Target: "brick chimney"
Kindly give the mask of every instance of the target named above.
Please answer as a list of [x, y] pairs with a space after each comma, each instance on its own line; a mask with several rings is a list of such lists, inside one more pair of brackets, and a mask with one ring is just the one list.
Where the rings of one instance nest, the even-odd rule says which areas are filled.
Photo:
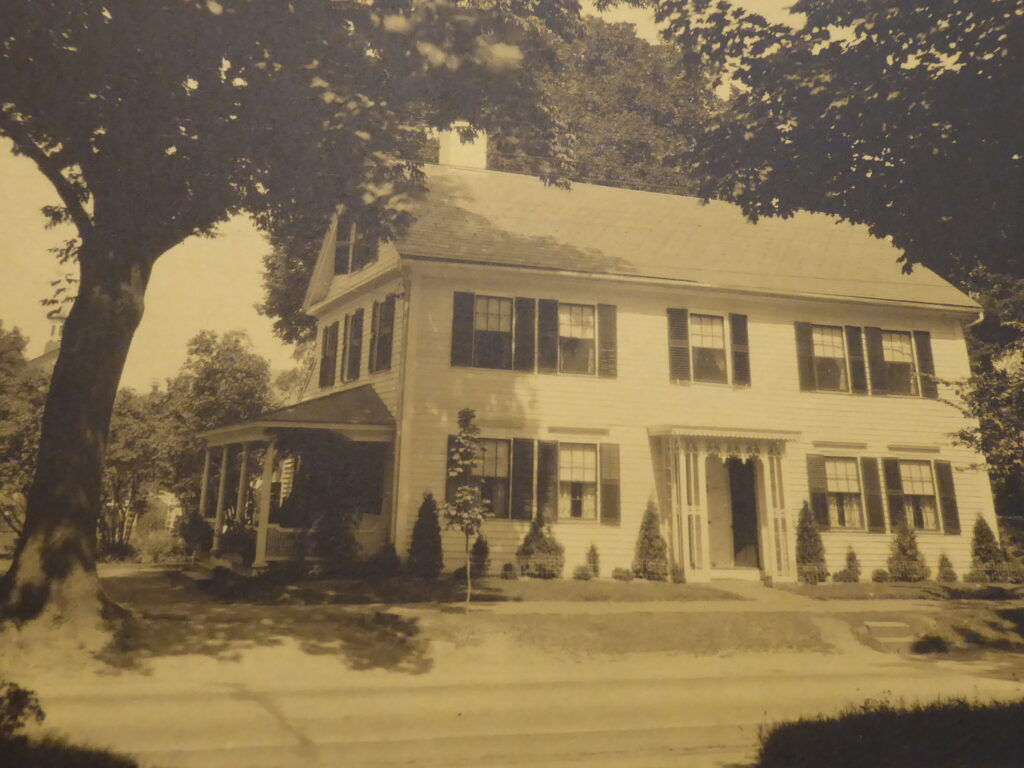
[[450, 130], [439, 132], [439, 164], [453, 167], [486, 170], [487, 166], [487, 137], [484, 132], [478, 131], [476, 139], [469, 142], [463, 143], [459, 136], [458, 128], [468, 124], [463, 122], [454, 124]]

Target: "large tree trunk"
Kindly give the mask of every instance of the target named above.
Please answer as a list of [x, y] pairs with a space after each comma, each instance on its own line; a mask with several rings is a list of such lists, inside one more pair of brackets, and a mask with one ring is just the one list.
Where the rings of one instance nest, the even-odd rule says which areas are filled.
[[14, 560], [2, 583], [0, 615], [20, 624], [33, 619], [59, 623], [71, 634], [97, 630], [105, 600], [96, 574], [95, 546], [105, 448], [114, 400], [132, 338], [142, 316], [144, 296], [153, 260], [136, 253], [115, 252], [111, 248], [83, 250], [80, 256], [81, 274], [79, 293], [65, 324], [62, 342], [42, 420], [41, 439], [34, 478], [28, 496], [24, 531], [16, 548]]

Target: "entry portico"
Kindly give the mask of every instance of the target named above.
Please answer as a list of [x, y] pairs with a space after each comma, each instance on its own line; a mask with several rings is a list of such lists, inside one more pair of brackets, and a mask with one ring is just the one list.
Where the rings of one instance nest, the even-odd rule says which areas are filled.
[[786, 444], [799, 438], [799, 431], [666, 425], [649, 429], [653, 450], [661, 472], [661, 496], [666, 515], [670, 555], [674, 567], [680, 570], [688, 581], [706, 581], [715, 577], [792, 579], [795, 573], [782, 479]]

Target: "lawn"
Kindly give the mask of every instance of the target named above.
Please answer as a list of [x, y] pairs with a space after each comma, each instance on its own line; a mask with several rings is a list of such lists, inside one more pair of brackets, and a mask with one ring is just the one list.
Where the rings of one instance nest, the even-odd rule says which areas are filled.
[[778, 588], [818, 600], [920, 599], [941, 600], [1016, 600], [1024, 597], [1024, 585], [1014, 585], [958, 583], [947, 584], [928, 581], [913, 583], [901, 583], [891, 582], [829, 583], [816, 585], [798, 584], [779, 584]]

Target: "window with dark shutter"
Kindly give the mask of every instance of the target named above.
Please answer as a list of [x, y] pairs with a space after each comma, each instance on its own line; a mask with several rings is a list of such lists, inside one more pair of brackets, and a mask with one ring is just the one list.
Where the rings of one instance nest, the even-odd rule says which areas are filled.
[[598, 361], [598, 375], [602, 377], [617, 377], [617, 320], [616, 309], [615, 305], [597, 304], [598, 339], [599, 348]]
[[513, 366], [514, 370], [533, 372], [536, 366], [536, 303], [535, 299], [516, 297], [514, 303], [515, 312], [514, 335], [514, 355]]
[[322, 339], [322, 345], [319, 376], [319, 383], [321, 387], [332, 386], [336, 381], [338, 335], [339, 323], [335, 322], [324, 328]]
[[860, 461], [861, 472], [867, 517], [868, 531], [874, 533], [886, 533], [885, 517], [878, 463], [876, 458], [862, 457]]
[[957, 535], [961, 533], [961, 527], [951, 465], [949, 461], [934, 461], [934, 470], [937, 483], [941, 512], [944, 533], [948, 535]]
[[935, 373], [934, 361], [930, 334], [928, 331], [914, 330], [913, 335], [919, 369], [920, 381], [920, 392], [925, 397], [934, 399], [938, 398], [938, 388]]
[[475, 297], [474, 293], [454, 292], [453, 313], [451, 357], [451, 365], [456, 366], [473, 366], [473, 356]]
[[374, 301], [372, 307], [371, 315], [370, 344], [368, 359], [368, 372], [372, 374], [376, 371], [376, 365], [378, 338], [381, 310], [380, 302]]
[[883, 395], [888, 394], [886, 371], [882, 340], [882, 329], [875, 327], [866, 327], [864, 331], [872, 395]]
[[882, 462], [888, 505], [890, 528], [895, 531], [900, 525], [906, 523], [906, 514], [905, 503], [903, 495], [902, 478], [898, 459], [884, 458]]
[[478, 368], [513, 369], [513, 346], [514, 302], [509, 298], [477, 295], [475, 299], [473, 343], [473, 365]]
[[731, 336], [733, 379], [733, 385], [751, 386], [750, 356], [747, 315], [738, 314], [730, 314], [729, 319]]
[[537, 502], [538, 510], [543, 514], [546, 521], [553, 522], [558, 519], [558, 442], [538, 441], [537, 446]]
[[339, 356], [341, 361], [340, 370], [340, 378], [342, 382], [348, 381], [348, 369], [347, 362], [350, 343], [351, 323], [351, 314], [346, 314], [344, 318], [341, 333], [339, 351]]
[[795, 331], [798, 363], [799, 383], [801, 391], [812, 391], [817, 390], [814, 363], [814, 354], [812, 324], [803, 322], [795, 322]]
[[687, 309], [667, 308], [669, 367], [671, 381], [691, 381], [690, 351], [689, 346], [689, 321]]
[[829, 530], [829, 511], [827, 481], [824, 455], [807, 454], [808, 485], [811, 507], [817, 526], [822, 530]]
[[360, 308], [353, 313], [349, 329], [349, 337], [347, 341], [347, 370], [346, 381], [356, 380], [360, 377], [361, 367], [364, 310]]
[[620, 505], [620, 473], [619, 446], [615, 444], [600, 444], [599, 448], [600, 482], [600, 523], [608, 525], [619, 525], [621, 516]]
[[370, 371], [375, 372], [389, 370], [391, 366], [394, 330], [395, 309], [396, 297], [392, 294], [387, 296], [383, 302], [374, 302], [374, 318], [373, 339], [371, 343], [371, 350]]
[[533, 516], [534, 465], [535, 457], [534, 440], [524, 439], [515, 438], [512, 443], [512, 460], [511, 515], [512, 519], [531, 520]]
[[860, 327], [854, 326], [845, 326], [845, 333], [850, 371], [851, 391], [856, 394], [867, 394], [868, 390], [866, 365], [862, 341], [862, 332]]
[[335, 275], [350, 273], [350, 261], [351, 243], [353, 227], [351, 219], [347, 216], [340, 216], [337, 222], [335, 239], [334, 270]]
[[559, 312], [557, 300], [550, 300], [540, 299], [538, 303], [538, 353], [537, 358], [538, 370], [543, 373], [554, 373], [558, 371], [559, 363]]

